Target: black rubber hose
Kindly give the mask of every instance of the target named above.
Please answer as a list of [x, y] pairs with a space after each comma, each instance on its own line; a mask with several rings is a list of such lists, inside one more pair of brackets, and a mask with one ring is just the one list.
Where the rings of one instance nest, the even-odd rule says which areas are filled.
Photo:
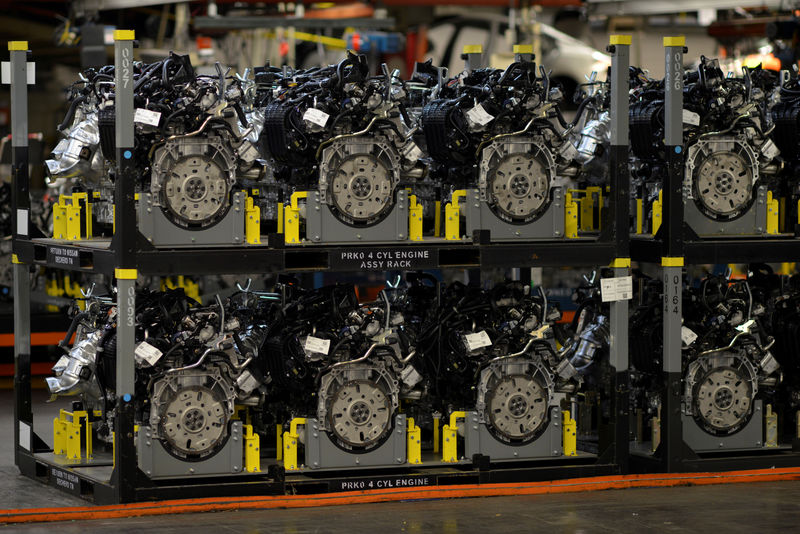
[[589, 102], [593, 100], [593, 97], [587, 97], [580, 103], [576, 111], [575, 119], [570, 123], [570, 127], [574, 127], [579, 121]]
[[81, 103], [85, 102], [86, 97], [82, 95], [74, 99], [70, 105], [66, 116], [62, 123], [58, 125], [57, 130], [62, 131], [71, 124], [75, 116], [77, 108]]
[[235, 103], [233, 107], [243, 128], [249, 128], [249, 124], [246, 118], [244, 111], [239, 103]]
[[75, 332], [80, 321], [85, 319], [89, 317], [89, 314], [86, 312], [82, 312], [77, 314], [73, 318], [69, 328], [68, 329], [63, 340], [58, 343], [58, 347], [65, 348], [69, 344], [69, 340]]

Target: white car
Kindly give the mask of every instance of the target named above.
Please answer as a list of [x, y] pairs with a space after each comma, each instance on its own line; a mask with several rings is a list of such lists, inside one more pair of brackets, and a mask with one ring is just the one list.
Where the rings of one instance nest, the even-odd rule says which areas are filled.
[[[487, 16], [480, 18], [472, 18], [460, 16], [453, 16], [435, 20], [428, 29], [429, 50], [426, 59], [432, 59], [435, 66], [447, 66], [450, 77], [463, 70], [465, 62], [460, 58], [465, 45], [482, 45], [487, 63], [492, 54], [506, 53], [510, 55], [514, 43], [508, 43], [505, 36], [509, 25], [507, 16]], [[537, 63], [544, 66], [551, 73], [551, 77], [562, 85], [567, 103], [571, 103], [577, 85], [585, 82], [585, 76], [596, 70], [598, 74], [598, 80], [606, 79], [606, 72], [611, 63], [610, 56], [546, 24], [539, 24], [541, 56], [536, 58]]]

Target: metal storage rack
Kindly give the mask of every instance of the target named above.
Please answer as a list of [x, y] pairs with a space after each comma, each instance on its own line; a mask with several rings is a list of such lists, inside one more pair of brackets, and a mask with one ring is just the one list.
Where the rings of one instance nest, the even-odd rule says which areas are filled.
[[663, 328], [663, 384], [667, 391], [662, 399], [661, 426], [661, 445], [653, 455], [631, 448], [631, 471], [636, 472], [672, 472], [717, 471], [795, 466], [800, 465], [800, 450], [796, 446], [771, 449], [706, 453], [697, 453], [684, 442], [681, 416], [682, 378], [681, 334], [682, 320], [682, 271], [685, 265], [722, 263], [781, 262], [800, 255], [800, 240], [792, 236], [782, 236], [758, 238], [719, 238], [699, 239], [685, 224], [682, 192], [684, 167], [683, 140], [683, 55], [686, 51], [684, 37], [665, 37], [664, 41], [666, 78], [665, 115], [665, 144], [668, 160], [668, 171], [663, 184], [663, 222], [657, 239], [634, 238], [631, 243], [631, 254], [633, 261], [661, 264], [665, 304], [670, 295], [677, 298], [669, 301], [669, 313], [664, 313]]
[[[184, 479], [153, 482], [138, 469], [134, 438], [134, 337], [135, 283], [139, 273], [150, 275], [273, 272], [347, 271], [362, 270], [347, 262], [347, 254], [376, 249], [368, 246], [316, 246], [283, 248], [281, 236], [271, 236], [266, 245], [155, 250], [139, 236], [136, 225], [131, 155], [133, 144], [133, 108], [132, 77], [133, 31], [117, 31], [115, 36], [116, 88], [116, 136], [118, 175], [115, 194], [116, 230], [113, 239], [72, 242], [32, 237], [29, 227], [26, 70], [29, 53], [25, 42], [10, 42], [13, 148], [14, 209], [15, 389], [15, 461], [23, 474], [100, 503], [111, 503], [221, 495], [304, 493], [352, 489], [343, 482], [385, 479], [386, 470], [284, 476], [283, 468], [275, 464], [263, 473], [208, 479]], [[113, 276], [117, 281], [119, 318], [116, 367], [117, 400], [116, 435], [113, 457], [85, 465], [68, 464], [55, 456], [33, 427], [30, 363], [30, 292], [26, 283], [28, 266], [41, 265]], [[612, 201], [606, 217], [604, 235], [600, 239], [506, 244], [486, 243], [484, 235], [476, 235], [472, 244], [439, 242], [402, 244], [385, 248], [400, 251], [422, 251], [406, 269], [490, 268], [505, 267], [613, 266], [615, 276], [629, 275], [627, 131], [628, 99], [627, 94], [630, 36], [612, 36], [609, 50], [613, 52], [611, 183]], [[611, 303], [611, 364], [615, 370], [612, 428], [606, 428], [610, 441], [601, 445], [600, 454], [500, 466], [491, 465], [487, 459], [472, 466], [414, 466], [392, 471], [392, 479], [399, 472], [423, 485], [531, 481], [625, 473], [628, 469], [628, 304], [625, 300]]]

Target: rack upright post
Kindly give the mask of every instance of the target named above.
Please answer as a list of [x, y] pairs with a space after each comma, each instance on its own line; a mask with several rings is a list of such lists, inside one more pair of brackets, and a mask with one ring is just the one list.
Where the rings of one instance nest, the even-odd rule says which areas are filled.
[[30, 290], [29, 267], [19, 261], [16, 246], [16, 239], [30, 239], [30, 222], [28, 127], [28, 43], [24, 41], [9, 41], [8, 48], [10, 55], [12, 173], [12, 233], [14, 241], [12, 245], [14, 314], [15, 396], [15, 417], [16, 423], [14, 428], [15, 462], [21, 468], [33, 468], [33, 456], [21, 455], [20, 448], [34, 454], [40, 442], [34, 431], [31, 392], [31, 355]]
[[665, 147], [667, 163], [667, 171], [663, 185], [663, 221], [660, 231], [664, 245], [662, 262], [664, 318], [663, 325], [663, 375], [665, 387], [663, 402], [661, 440], [659, 455], [665, 470], [669, 472], [680, 470], [684, 451], [681, 421], [682, 356], [681, 351], [682, 301], [682, 271], [684, 263], [683, 238], [683, 201], [682, 197], [683, 173], [683, 56], [685, 49], [685, 37], [665, 37], [663, 41], [665, 52]]
[[136, 300], [135, 287], [137, 276], [135, 249], [136, 241], [136, 218], [134, 206], [134, 184], [136, 179], [133, 163], [134, 137], [133, 79], [133, 48], [135, 35], [133, 30], [116, 30], [114, 34], [115, 42], [115, 117], [117, 174], [115, 184], [115, 231], [113, 241], [117, 295], [116, 395], [115, 446], [114, 457], [115, 467], [112, 483], [116, 489], [118, 502], [129, 502], [135, 499], [138, 465], [134, 440], [134, 423], [135, 365], [134, 360], [135, 342]]
[[[611, 144], [609, 153], [611, 193], [610, 216], [616, 249], [615, 259], [612, 263], [614, 278], [630, 276], [630, 239], [629, 232], [630, 178], [628, 166], [629, 126], [628, 118], [629, 102], [629, 57], [632, 38], [628, 35], [611, 35], [608, 50], [612, 55], [610, 82], [611, 86], [610, 117]], [[628, 428], [629, 396], [628, 310], [628, 299], [610, 303], [610, 362], [615, 374], [615, 384], [613, 396], [614, 454], [613, 462], [619, 465], [622, 473], [628, 472], [629, 432]]]

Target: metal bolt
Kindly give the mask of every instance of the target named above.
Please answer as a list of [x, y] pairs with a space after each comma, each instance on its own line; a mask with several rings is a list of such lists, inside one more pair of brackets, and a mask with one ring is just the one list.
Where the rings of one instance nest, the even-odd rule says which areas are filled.
[[239, 467], [235, 465], [234, 464], [233, 469], [234, 471], [238, 471], [239, 469]]
[[396, 458], [396, 460], [398, 463], [402, 463], [402, 458], [398, 458], [400, 457]]
[[189, 472], [193, 474], [195, 472], [194, 468], [190, 468], [189, 471]]

